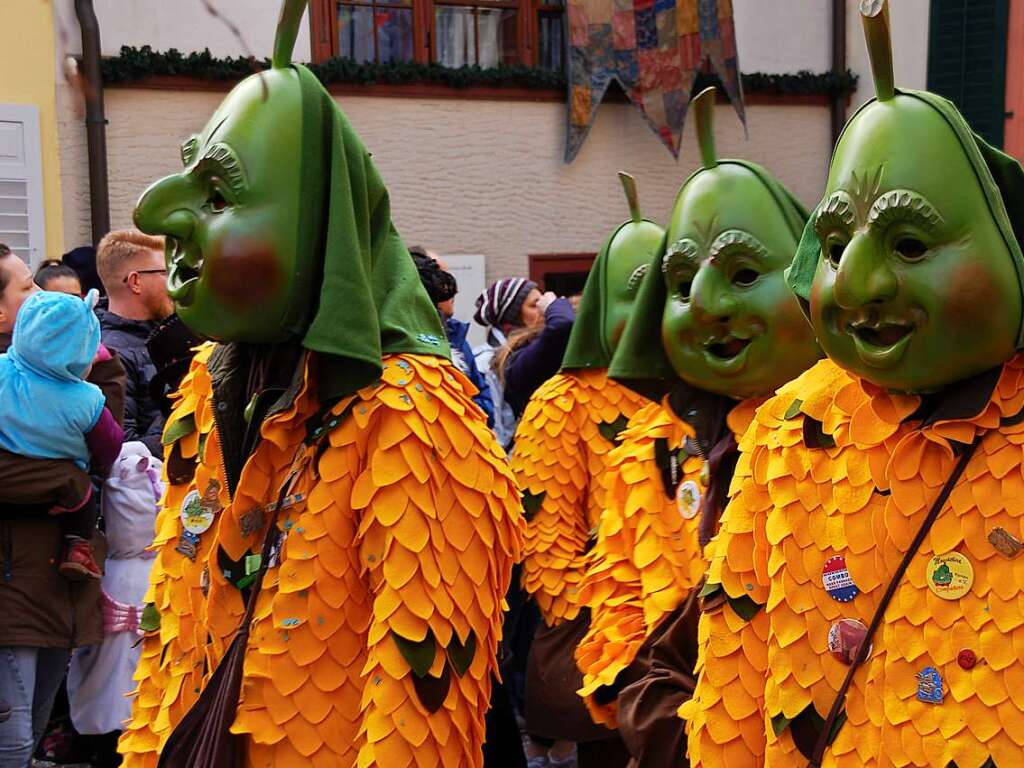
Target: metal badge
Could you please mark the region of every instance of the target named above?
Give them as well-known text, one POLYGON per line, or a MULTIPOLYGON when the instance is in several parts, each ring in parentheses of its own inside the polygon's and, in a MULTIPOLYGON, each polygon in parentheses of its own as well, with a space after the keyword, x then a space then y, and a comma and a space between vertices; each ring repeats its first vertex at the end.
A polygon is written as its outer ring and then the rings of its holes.
POLYGON ((848 570, 844 555, 836 555, 826 560, 822 570, 822 583, 829 596, 839 602, 850 602, 860 594, 860 590, 854 582, 848 570))
POLYGON ((989 541, 996 550, 1000 554, 1009 559, 1015 559, 1024 549, 1024 544, 1005 529, 1001 527, 997 526, 990 531, 987 537, 989 541))

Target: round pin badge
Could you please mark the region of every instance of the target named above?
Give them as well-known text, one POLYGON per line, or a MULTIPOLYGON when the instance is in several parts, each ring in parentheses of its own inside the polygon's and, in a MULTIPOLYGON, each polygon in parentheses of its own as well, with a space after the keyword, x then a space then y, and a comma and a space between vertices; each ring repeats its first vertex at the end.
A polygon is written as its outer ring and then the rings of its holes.
POLYGON ((968 558, 956 551, 934 556, 926 566, 926 581, 931 591, 939 597, 946 600, 958 600, 969 592, 974 580, 973 566, 968 558))
MULTIPOLYGON (((864 623, 856 619, 843 618, 833 623, 830 628, 827 638, 828 649, 836 659, 847 665, 851 665, 854 661, 859 649, 867 635, 867 628, 864 623)), ((868 656, 872 652, 869 647, 868 656)))
POLYGON ((189 533, 196 535, 200 535, 206 531, 213 525, 215 514, 202 503, 202 498, 198 492, 194 490, 188 493, 184 499, 181 506, 180 515, 184 529, 189 533))
POLYGON ((680 514, 685 520, 693 519, 697 514, 700 508, 701 494, 697 483, 691 480, 683 481, 678 487, 676 494, 677 507, 680 514))
POLYGON ((848 570, 844 555, 836 555, 826 560, 822 570, 822 583, 829 596, 839 602, 850 602, 860 594, 860 590, 854 582, 848 570))

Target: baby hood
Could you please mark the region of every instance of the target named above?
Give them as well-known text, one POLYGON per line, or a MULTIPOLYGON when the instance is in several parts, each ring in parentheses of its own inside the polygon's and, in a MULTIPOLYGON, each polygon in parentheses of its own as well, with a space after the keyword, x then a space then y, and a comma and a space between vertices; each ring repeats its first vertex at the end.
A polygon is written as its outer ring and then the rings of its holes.
POLYGON ((99 322, 94 310, 99 295, 92 289, 84 300, 72 295, 57 292, 39 291, 25 301, 18 313, 9 354, 17 362, 30 368, 41 375, 62 380, 80 380, 96 355, 100 341, 99 322))

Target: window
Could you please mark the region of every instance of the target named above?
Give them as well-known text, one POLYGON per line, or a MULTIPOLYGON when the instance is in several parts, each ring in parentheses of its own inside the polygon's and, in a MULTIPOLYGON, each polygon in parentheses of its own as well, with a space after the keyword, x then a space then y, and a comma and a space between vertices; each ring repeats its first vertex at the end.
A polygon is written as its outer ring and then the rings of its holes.
POLYGON ((0 104, 0 241, 10 247, 13 252, 34 267, 45 257, 45 227, 43 201, 41 152, 38 108, 30 105, 0 104))
POLYGON ((931 0, 927 88, 955 102, 973 129, 995 146, 1002 146, 1004 136, 1009 0, 931 0))
POLYGON ((342 57, 361 63, 398 63, 403 62, 436 63, 453 68, 476 65, 485 68, 515 64, 559 70, 564 66, 564 0, 312 0, 311 19, 314 61, 321 61, 334 57, 342 57))
POLYGON ((411 0, 343 0, 337 3, 336 16, 339 56, 351 59, 359 63, 391 63, 411 61, 413 57, 413 9, 411 0))
POLYGON ((596 255, 592 251, 582 253, 563 253, 533 254, 528 256, 528 271, 530 279, 537 283, 543 291, 550 290, 561 296, 573 296, 581 293, 596 255))

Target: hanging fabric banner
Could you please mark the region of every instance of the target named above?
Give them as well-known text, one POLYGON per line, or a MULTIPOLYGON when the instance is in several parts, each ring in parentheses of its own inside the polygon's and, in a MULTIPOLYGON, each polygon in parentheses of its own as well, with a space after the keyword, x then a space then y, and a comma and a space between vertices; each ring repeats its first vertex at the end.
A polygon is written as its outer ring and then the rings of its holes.
POLYGON ((611 82, 615 79, 674 157, 678 157, 681 136, 693 84, 702 67, 707 66, 718 78, 745 126, 745 114, 736 48, 732 0, 568 0, 569 52, 568 129, 565 162, 573 162, 588 133, 597 110, 611 82))

